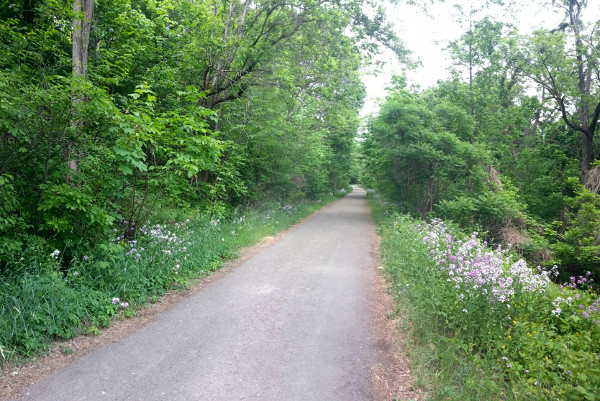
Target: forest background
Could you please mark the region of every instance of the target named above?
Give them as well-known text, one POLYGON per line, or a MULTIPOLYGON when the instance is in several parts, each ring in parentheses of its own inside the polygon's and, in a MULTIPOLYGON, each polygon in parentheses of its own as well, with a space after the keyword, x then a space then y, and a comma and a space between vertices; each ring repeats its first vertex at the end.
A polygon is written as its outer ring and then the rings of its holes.
MULTIPOLYGON (((426 90, 408 86, 404 77, 395 77, 379 113, 371 117, 360 139, 356 140, 365 93, 360 72, 385 46, 408 67, 415 64, 387 21, 385 11, 374 1, 347 0, 271 1, 115 0, 0 0, 0 329, 0 356, 33 355, 55 337, 71 337, 85 330, 96 332, 119 310, 154 299, 167 288, 187 283, 184 279, 216 269, 223 258, 233 256, 247 230, 272 224, 280 228, 298 209, 307 212, 347 190, 351 181, 379 191, 399 211, 421 217, 442 217, 467 233, 476 230, 491 245, 511 244, 511 252, 542 268, 557 267, 559 282, 577 276, 600 280, 600 171, 597 159, 600 109, 600 21, 586 21, 587 1, 553 0, 546 4, 562 11, 566 19, 555 27, 526 34, 480 10, 463 10, 466 32, 447 47, 453 62, 451 77, 426 90)), ((596 342, 587 342, 586 355, 597 355, 596 342)))
POLYGON ((232 207, 270 199, 293 200, 348 186, 355 134, 365 89, 358 78, 363 54, 375 51, 378 39, 395 48, 394 38, 382 22, 382 16, 365 17, 361 2, 343 1, 264 2, 126 1, 3 0, 0 9, 0 108, 0 159, 1 211, 0 261, 3 271, 28 243, 40 242, 62 252, 64 262, 83 255, 110 236, 115 225, 129 237, 154 214, 204 208, 219 216, 232 207))
POLYGON ((403 75, 394 77, 380 111, 368 123, 362 142, 363 168, 362 181, 398 203, 401 210, 423 217, 438 216, 456 223, 466 231, 479 231, 483 239, 493 244, 511 244, 515 252, 525 257, 533 264, 548 268, 558 265, 561 279, 591 271, 596 280, 600 278, 600 235, 598 149, 597 129, 600 112, 599 22, 596 9, 588 9, 586 1, 565 1, 541 2, 532 7, 545 7, 561 16, 553 27, 524 34, 506 19, 511 12, 519 13, 518 2, 451 2, 465 30, 459 39, 451 41, 445 46, 451 62, 449 77, 426 89, 413 86, 403 75))
POLYGON ((364 62, 383 45, 403 57, 405 52, 384 19, 384 11, 373 2, 352 0, 267 1, 121 0, 0 0, 0 362, 38 353, 57 337, 71 337, 83 332, 98 332, 120 309, 134 314, 132 306, 155 300, 166 289, 186 285, 192 279, 217 268, 239 248, 283 228, 350 189, 350 181, 357 178, 355 138, 365 91, 359 75, 364 62))

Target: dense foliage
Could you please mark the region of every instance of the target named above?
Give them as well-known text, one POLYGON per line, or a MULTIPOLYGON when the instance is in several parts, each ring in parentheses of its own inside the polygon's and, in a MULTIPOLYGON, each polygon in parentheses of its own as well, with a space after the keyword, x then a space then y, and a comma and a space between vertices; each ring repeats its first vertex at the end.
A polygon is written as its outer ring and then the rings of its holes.
POLYGON ((39 245, 47 252, 60 249, 64 266, 111 238, 114 228, 131 240, 149 219, 168 221, 194 208, 220 217, 239 205, 257 204, 266 199, 297 200, 346 187, 350 180, 350 163, 364 90, 358 75, 364 56, 382 44, 403 53, 374 4, 356 0, 281 1, 277 0, 96 0, 1 0, 0 5, 0 270, 10 270, 28 245, 39 245))
POLYGON ((466 231, 477 230, 483 239, 495 244, 511 244, 515 250, 533 263, 550 268, 557 264, 560 279, 583 275, 588 271, 596 282, 600 279, 600 169, 596 158, 599 150, 597 133, 600 114, 600 32, 597 21, 585 21, 585 2, 572 0, 551 2, 564 10, 566 22, 551 30, 542 30, 523 36, 513 27, 487 17, 476 19, 475 13, 470 16, 470 28, 460 39, 447 46, 454 61, 452 78, 426 90, 408 89, 402 78, 397 78, 378 115, 372 118, 362 143, 363 165, 363 182, 398 203, 403 211, 420 216, 435 215, 455 222, 466 231))
POLYGON ((403 325, 410 335, 410 353, 419 382, 424 385, 432 400, 471 400, 492 399, 515 400, 598 400, 600 383, 600 300, 597 293, 590 290, 589 274, 571 278, 560 286, 551 282, 555 271, 539 271, 500 247, 491 248, 479 239, 477 233, 461 236, 440 220, 424 223, 394 212, 395 206, 371 193, 371 205, 380 229, 382 254, 385 266, 392 279, 399 306, 407 322, 403 325))
POLYGON ((11 356, 32 355, 45 348, 53 338, 68 338, 81 332, 95 332, 119 310, 151 300, 169 288, 180 285, 219 266, 222 259, 235 254, 236 249, 289 224, 350 188, 358 115, 366 93, 358 75, 367 57, 383 45, 402 56, 404 52, 374 1, 353 0, 0 0, 0 306, 0 364, 11 356))

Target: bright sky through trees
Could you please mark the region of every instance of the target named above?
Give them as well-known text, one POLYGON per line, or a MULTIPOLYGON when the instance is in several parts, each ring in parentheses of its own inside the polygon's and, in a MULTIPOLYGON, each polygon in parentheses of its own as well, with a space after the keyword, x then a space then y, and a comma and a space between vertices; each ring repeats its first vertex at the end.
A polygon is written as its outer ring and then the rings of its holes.
MULTIPOLYGON (((427 14, 422 8, 402 2, 395 4, 386 3, 388 18, 395 26, 396 31, 405 44, 421 62, 421 66, 414 71, 407 71, 406 74, 409 84, 415 84, 425 88, 435 85, 437 81, 447 78, 450 58, 444 49, 449 41, 456 40, 469 29, 468 13, 470 8, 481 7, 482 0, 456 0, 451 2, 438 2, 428 6, 427 14), (460 4, 463 8, 463 18, 460 12, 451 4, 460 4)), ((474 16, 474 20, 480 19, 489 14, 499 21, 515 24, 521 33, 526 34, 540 27, 550 29, 559 25, 564 19, 564 13, 559 7, 552 7, 550 0, 533 2, 523 0, 515 2, 512 13, 498 7, 480 11, 474 16)), ((380 55, 380 61, 386 63, 379 74, 367 74, 362 78, 367 87, 367 97, 362 114, 367 115, 377 111, 379 107, 378 99, 382 99, 392 74, 401 72, 401 67, 390 51, 380 55)), ((600 21, 600 0, 589 0, 588 5, 584 12, 585 21, 600 21)))

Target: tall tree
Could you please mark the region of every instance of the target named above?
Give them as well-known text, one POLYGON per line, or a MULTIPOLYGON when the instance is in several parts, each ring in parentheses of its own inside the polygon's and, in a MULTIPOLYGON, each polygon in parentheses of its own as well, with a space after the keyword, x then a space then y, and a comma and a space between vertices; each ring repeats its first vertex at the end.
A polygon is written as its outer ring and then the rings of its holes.
MULTIPOLYGON (((72 91, 72 104, 73 114, 77 113, 78 104, 84 101, 84 96, 82 92, 82 80, 86 78, 88 66, 88 53, 89 39, 92 22, 92 17, 94 5, 94 0, 74 0, 73 6, 72 39, 72 76, 73 80, 72 91)), ((78 173, 79 169, 79 159, 72 145, 71 141, 67 140, 66 146, 67 169, 66 182, 70 183, 72 179, 72 175, 78 173)), ((73 131, 81 130, 82 122, 80 117, 74 115, 71 123, 73 131)))
POLYGON ((92 17, 94 6, 94 0, 74 0, 73 7, 73 19, 72 26, 73 30, 72 37, 72 67, 74 78, 82 77, 87 74, 88 58, 88 52, 90 32, 92 23, 92 17))
POLYGON ((567 22, 550 31, 537 31, 532 38, 528 50, 523 59, 528 60, 526 70, 527 75, 549 94, 555 103, 561 118, 569 128, 580 135, 580 174, 584 181, 594 160, 594 138, 600 116, 600 76, 599 55, 597 50, 600 40, 597 30, 597 24, 585 24, 582 18, 582 12, 587 5, 586 0, 563 0, 554 2, 564 10, 567 22))
POLYGON ((212 16, 198 15, 204 11, 200 8, 188 15, 189 20, 184 22, 185 26, 202 24, 190 37, 185 50, 187 60, 193 61, 192 67, 184 78, 208 96, 201 103, 207 107, 213 109, 220 104, 240 97, 252 86, 260 82, 260 76, 272 73, 274 57, 281 50, 294 45, 294 40, 305 33, 316 32, 326 36, 324 21, 332 22, 331 15, 335 14, 338 18, 354 36, 356 42, 366 50, 373 52, 382 44, 391 48, 398 54, 404 54, 404 49, 385 20, 383 11, 375 9, 373 18, 366 15, 365 9, 370 8, 366 1, 354 0, 326 0, 304 1, 271 0, 267 1, 255 0, 215 0, 211 2, 212 16))

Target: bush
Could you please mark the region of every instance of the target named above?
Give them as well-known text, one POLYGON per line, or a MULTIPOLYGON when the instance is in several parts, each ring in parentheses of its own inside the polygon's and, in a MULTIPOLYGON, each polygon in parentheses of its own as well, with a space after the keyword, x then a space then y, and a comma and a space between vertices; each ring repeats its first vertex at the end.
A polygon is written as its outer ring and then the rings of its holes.
POLYGON ((591 272, 592 278, 596 281, 600 280, 600 196, 589 191, 580 184, 578 179, 573 177, 569 181, 573 189, 574 196, 566 199, 568 205, 571 211, 571 218, 568 224, 557 222, 547 233, 552 242, 550 246, 552 250, 554 258, 560 266, 563 273, 561 277, 565 279, 571 275, 580 275, 587 271, 591 272))
POLYGON ((516 188, 504 177, 502 184, 495 185, 490 189, 486 189, 477 194, 466 194, 458 196, 451 200, 445 200, 440 203, 437 210, 442 218, 450 220, 454 222, 464 229, 474 229, 487 235, 489 240, 500 243, 502 239, 502 232, 509 222, 513 224, 525 221, 525 206, 520 202, 516 188))
POLYGON ((13 184, 13 178, 10 174, 0 175, 0 272, 2 272, 3 268, 7 262, 13 260, 15 256, 19 254, 22 248, 24 238, 27 226, 26 222, 19 210, 21 206, 13 184))
POLYGON ((389 214, 387 219, 379 219, 382 239, 381 246, 385 265, 393 280, 399 301, 411 318, 414 347, 413 359, 423 360, 419 368, 427 371, 425 382, 429 383, 432 399, 471 399, 600 400, 600 301, 590 287, 590 273, 570 279, 561 286, 551 283, 551 273, 528 267, 524 260, 518 260, 500 248, 490 249, 475 236, 458 237, 440 220, 421 224, 405 216, 389 214))

